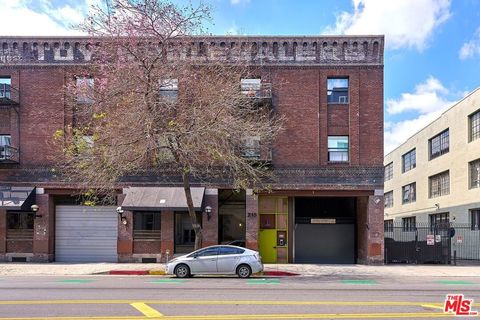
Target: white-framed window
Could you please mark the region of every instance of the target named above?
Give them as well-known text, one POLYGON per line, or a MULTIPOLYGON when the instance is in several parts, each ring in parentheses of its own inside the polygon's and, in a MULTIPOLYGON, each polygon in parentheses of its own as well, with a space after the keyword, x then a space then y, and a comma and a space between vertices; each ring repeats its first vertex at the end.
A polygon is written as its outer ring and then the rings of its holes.
POLYGON ((160 86, 160 96, 168 101, 174 102, 177 101, 178 97, 178 79, 170 78, 172 79, 166 79, 161 81, 160 86))
POLYGON ((349 162, 349 136, 328 136, 328 162, 349 162))

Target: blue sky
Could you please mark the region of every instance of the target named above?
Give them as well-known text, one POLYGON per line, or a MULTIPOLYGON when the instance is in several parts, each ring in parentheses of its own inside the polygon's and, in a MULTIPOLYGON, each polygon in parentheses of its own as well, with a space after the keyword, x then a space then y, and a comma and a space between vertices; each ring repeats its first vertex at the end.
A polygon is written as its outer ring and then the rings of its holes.
MULTIPOLYGON (((363 34, 384 34, 386 38, 385 63, 385 152, 390 151, 415 132, 430 122, 453 103, 480 85, 480 1, 476 0, 269 0, 205 0, 213 7, 213 23, 208 26, 208 31, 213 34, 280 35, 363 34)), ((82 20, 90 5, 98 3, 103 0, 0 0, 0 12, 3 24, 1 35, 70 35, 79 33, 68 29, 71 24, 82 20)), ((180 4, 187 0, 178 0, 180 4)))

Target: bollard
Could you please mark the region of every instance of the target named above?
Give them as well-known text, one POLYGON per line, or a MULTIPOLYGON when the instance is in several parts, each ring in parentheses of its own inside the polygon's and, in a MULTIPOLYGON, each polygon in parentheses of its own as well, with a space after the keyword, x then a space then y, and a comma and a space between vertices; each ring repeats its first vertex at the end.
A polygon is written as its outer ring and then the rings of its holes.
POLYGON ((457 263, 457 253, 455 249, 454 251, 454 264, 456 267, 457 263))
POLYGON ((168 263, 169 259, 170 250, 169 252, 168 248, 165 253, 166 253, 166 263, 168 263))

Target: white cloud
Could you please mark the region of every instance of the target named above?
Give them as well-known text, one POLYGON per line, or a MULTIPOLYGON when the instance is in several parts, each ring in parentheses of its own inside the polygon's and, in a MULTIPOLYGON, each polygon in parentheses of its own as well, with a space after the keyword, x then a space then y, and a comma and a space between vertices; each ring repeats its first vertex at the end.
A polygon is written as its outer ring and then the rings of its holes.
POLYGON ((387 99, 386 103, 387 107, 387 112, 390 114, 397 114, 409 111, 417 111, 423 114, 435 111, 452 103, 445 98, 449 91, 443 86, 439 80, 431 76, 426 81, 416 86, 413 93, 402 93, 400 99, 387 99))
POLYGON ((342 12, 337 16, 336 25, 325 28, 324 33, 333 34, 356 34, 360 35, 377 34, 385 34, 387 48, 396 49, 404 47, 411 48, 415 48, 420 51, 426 47, 436 28, 448 20, 451 15, 450 10, 450 0, 405 0, 397 1, 375 0, 352 0, 354 9, 354 13, 348 12, 342 12))
POLYGON ((2 35, 9 36, 63 36, 80 35, 80 32, 69 28, 70 25, 77 23, 83 20, 83 16, 86 12, 86 7, 82 1, 79 1, 79 5, 75 8, 67 5, 59 8, 53 8, 51 4, 50 0, 44 0, 36 2, 38 9, 34 11, 31 0, 0 0, 0 6, 2 14, 2 24, 9 27, 2 30, 2 35))
POLYGON ((480 26, 476 31, 474 35, 473 39, 463 44, 459 52, 459 55, 460 59, 464 60, 469 58, 473 58, 476 54, 480 56, 480 26))
POLYGON ((233 5, 246 4, 250 2, 250 0, 230 0, 230 4, 233 5))
MULTIPOLYGON (((410 137, 437 118, 448 108, 455 102, 450 100, 446 97, 452 94, 450 92, 436 77, 431 76, 416 86, 413 92, 409 93, 402 93, 400 99, 388 99, 386 103, 387 105, 387 113, 391 115, 398 115, 398 114, 415 112, 416 116, 408 118, 395 122, 390 121, 385 123, 384 129, 385 131, 384 139, 385 153, 388 153, 404 142, 410 137)), ((461 93, 454 93, 455 96, 461 97, 461 93)))

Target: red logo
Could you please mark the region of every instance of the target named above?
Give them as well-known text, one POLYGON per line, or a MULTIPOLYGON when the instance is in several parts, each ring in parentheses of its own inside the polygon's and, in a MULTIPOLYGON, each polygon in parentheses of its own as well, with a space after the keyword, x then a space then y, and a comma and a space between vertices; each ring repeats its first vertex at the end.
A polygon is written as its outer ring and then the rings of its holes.
POLYGON ((478 311, 472 311, 471 309, 474 303, 473 299, 466 299, 463 294, 447 294, 444 305, 444 312, 449 314, 449 312, 453 313, 457 316, 474 316, 478 315, 478 311))

